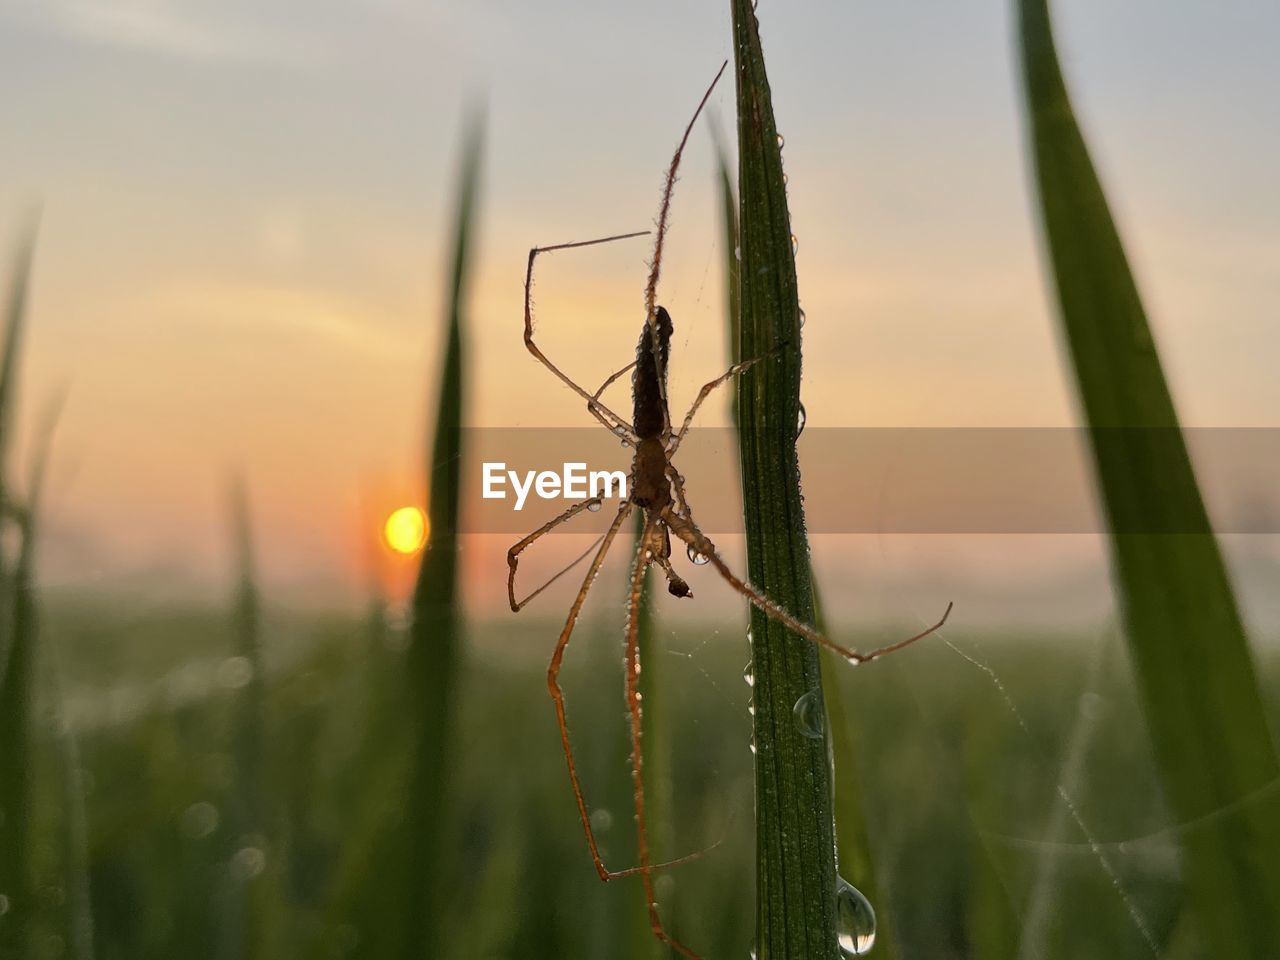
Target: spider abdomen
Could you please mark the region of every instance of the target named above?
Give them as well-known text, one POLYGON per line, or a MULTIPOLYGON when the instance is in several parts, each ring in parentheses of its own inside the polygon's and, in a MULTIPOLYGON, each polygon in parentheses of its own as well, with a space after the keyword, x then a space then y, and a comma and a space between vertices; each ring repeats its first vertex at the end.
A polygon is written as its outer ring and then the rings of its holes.
POLYGON ((665 382, 667 374, 670 340, 673 329, 672 321, 666 309, 660 306, 656 308, 656 344, 646 321, 637 346, 637 361, 632 380, 634 408, 633 425, 639 439, 659 438, 666 426, 665 382))
POLYGON ((631 500, 638 505, 652 511, 659 511, 672 502, 671 484, 666 472, 668 463, 665 449, 661 440, 655 436, 640 439, 633 462, 632 474, 633 478, 631 500))

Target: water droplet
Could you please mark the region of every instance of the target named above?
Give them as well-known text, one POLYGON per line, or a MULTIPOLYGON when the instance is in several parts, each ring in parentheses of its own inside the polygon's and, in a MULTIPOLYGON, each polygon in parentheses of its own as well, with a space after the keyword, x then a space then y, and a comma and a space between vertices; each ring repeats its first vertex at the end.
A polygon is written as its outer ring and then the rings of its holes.
POLYGON ((191 805, 183 812, 180 822, 180 828, 183 834, 192 839, 204 839, 215 831, 219 823, 220 818, 218 810, 212 803, 202 801, 191 805))
POLYGON ((590 814, 590 823, 593 830, 597 833, 603 833, 608 831, 612 825, 613 819, 611 812, 603 808, 598 808, 590 814))
POLYGON ((593 500, 587 505, 586 509, 590 512, 598 512, 601 508, 601 501, 597 500, 593 500))
POLYGON ((807 415, 803 404, 800 404, 798 414, 796 435, 797 439, 802 433, 806 424, 807 415))
POLYGON ((749 715, 755 717, 754 697, 749 698, 747 709, 749 715))
POLYGON ((784 172, 783 176, 783 180, 784 186, 788 185, 789 181, 789 179, 788 175, 784 172))
POLYGON ((690 561, 695 565, 701 566, 709 562, 709 556, 698 551, 692 544, 687 547, 687 554, 690 561))
POLYGON ((753 643, 753 630, 749 627, 746 633, 746 641, 749 646, 753 643))
POLYGON ((793 232, 790 237, 793 250, 793 255, 798 252, 798 239, 793 232))
POLYGON ((243 880, 251 879, 261 874, 265 867, 266 858, 263 850, 255 846, 245 846, 237 851, 231 858, 230 867, 232 874, 236 879, 243 880))
POLYGON ((748 661, 743 670, 743 678, 746 684, 750 687, 754 687, 754 682, 753 661, 748 661))
POLYGON ((239 656, 234 656, 222 661, 217 670, 216 679, 219 686, 228 689, 239 689, 248 685, 252 680, 254 671, 253 664, 247 657, 239 656))
POLYGON ((780 149, 785 145, 785 141, 783 136, 781 133, 777 133, 777 144, 780 149))
POLYGON ((804 327, 806 320, 806 314, 803 308, 799 308, 798 323, 800 329, 804 327))
POLYGON ((757 753, 757 749, 754 737, 754 735, 749 743, 749 748, 752 755, 754 755, 757 753))
POLYGON ((825 730, 825 714, 824 707, 819 690, 815 689, 802 695, 796 702, 793 709, 793 716, 798 732, 808 738, 821 739, 825 730))
POLYGON ((741 259, 741 247, 737 246, 734 250, 734 259, 740 261, 741 259))
POLYGON ((837 911, 836 922, 838 943, 842 957, 861 957, 869 953, 874 945, 876 930, 875 914, 871 904, 861 892, 842 878, 837 877, 837 911))

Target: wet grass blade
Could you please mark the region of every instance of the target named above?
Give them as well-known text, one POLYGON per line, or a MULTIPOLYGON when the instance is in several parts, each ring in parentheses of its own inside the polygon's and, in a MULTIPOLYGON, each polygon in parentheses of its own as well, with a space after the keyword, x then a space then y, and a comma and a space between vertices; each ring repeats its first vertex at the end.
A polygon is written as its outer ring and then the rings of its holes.
MULTIPOLYGON (((777 351, 778 360, 758 364, 738 379, 738 414, 749 579, 801 620, 812 622, 815 610, 796 447, 801 369, 799 302, 780 149, 756 18, 750 0, 732 0, 737 96, 739 172, 740 324, 739 355, 747 359, 777 351)), ((763 960, 837 957, 835 840, 826 741, 801 735, 793 719, 794 705, 805 694, 822 699, 818 648, 752 609, 752 639, 756 794, 757 956, 763 960)))
POLYGON ((1060 314, 1089 428, 1095 466, 1110 527, 1113 564, 1123 603, 1129 648, 1164 790, 1176 821, 1198 823, 1195 829, 1179 831, 1190 902, 1209 953, 1223 958, 1271 957, 1280 938, 1280 793, 1259 791, 1280 773, 1263 709, 1249 647, 1218 546, 1207 518, 1142 303, 1066 91, 1055 49, 1046 0, 1019 0, 1021 48, 1031 147, 1048 258, 1056 283, 1060 314))
MULTIPOLYGON (((721 196, 723 240, 725 253, 726 315, 729 338, 729 353, 732 364, 741 360, 739 354, 741 333, 740 280, 740 265, 737 252, 739 244, 738 201, 731 172, 728 154, 718 132, 715 138, 718 183, 721 196)), ((736 394, 733 400, 733 420, 737 420, 736 394)))
POLYGON ((458 592, 458 538, 460 447, 463 412, 463 331, 483 141, 483 121, 477 113, 469 122, 462 154, 445 328, 446 338, 436 411, 434 437, 429 447, 427 465, 429 541, 423 553, 413 597, 407 676, 407 703, 414 750, 406 809, 407 834, 404 908, 400 918, 405 927, 403 957, 440 956, 444 902, 450 871, 445 856, 448 769, 452 759, 453 723, 461 656, 462 627, 458 592))
POLYGON ((20 346, 24 323, 35 230, 25 235, 14 258, 5 314, 4 352, 0 365, 0 523, 16 523, 22 533, 18 557, 11 559, 0 552, 0 893, 6 897, 6 910, 0 913, 0 955, 24 956, 28 945, 28 922, 33 910, 31 866, 32 784, 31 750, 35 645, 34 610, 31 589, 34 540, 31 534, 30 503, 24 509, 15 502, 7 479, 20 346))

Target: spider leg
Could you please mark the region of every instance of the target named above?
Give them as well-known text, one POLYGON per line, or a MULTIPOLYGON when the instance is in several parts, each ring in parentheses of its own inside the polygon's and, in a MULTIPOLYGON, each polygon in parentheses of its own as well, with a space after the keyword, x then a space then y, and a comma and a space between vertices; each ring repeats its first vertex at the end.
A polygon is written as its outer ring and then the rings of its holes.
MULTIPOLYGON (((656 290, 659 280, 664 243, 669 224, 671 200, 682 155, 697 120, 727 65, 725 60, 700 101, 679 143, 670 163, 665 180, 662 200, 658 216, 654 250, 650 266, 650 272, 645 291, 645 306, 647 323, 651 333, 652 348, 656 359, 659 351, 656 310, 656 290)), ((665 411, 666 403, 666 382, 659 382, 665 411)), ((669 413, 667 413, 664 433, 670 430, 669 413)))
POLYGON ((509 567, 508 584, 509 603, 512 612, 518 612, 530 601, 548 586, 580 561, 581 557, 576 560, 522 600, 516 601, 514 584, 520 554, 533 543, 559 525, 565 522, 584 510, 590 509, 593 504, 599 506, 603 501, 599 498, 592 498, 571 506, 561 514, 544 524, 536 530, 519 541, 508 550, 507 559, 509 567))
POLYGON ((524 316, 524 342, 530 353, 559 379, 585 400, 591 414, 611 431, 633 443, 637 438, 629 423, 602 403, 565 374, 549 360, 535 344, 533 338, 533 319, 532 292, 534 263, 538 254, 548 252, 596 245, 646 235, 649 231, 642 231, 592 240, 559 244, 530 250, 525 281, 524 316))
POLYGON ((704 401, 714 390, 734 377, 743 373, 767 357, 758 357, 736 364, 728 369, 725 373, 704 385, 696 397, 684 420, 680 429, 671 440, 668 450, 668 456, 673 455, 678 449, 693 421, 697 412, 704 401))
POLYGON ((672 483, 676 502, 678 506, 677 514, 692 519, 683 484, 683 478, 675 467, 668 461, 666 472, 669 479, 672 483))
POLYGON ((628 364, 608 377, 595 392, 592 396, 592 400, 598 400, 607 388, 619 378, 631 370, 636 366, 637 361, 633 360, 628 364))
POLYGON ((736 590, 767 615, 803 637, 842 656, 851 663, 861 664, 903 648, 934 633, 944 625, 954 604, 949 603, 941 619, 927 630, 901 641, 864 653, 847 648, 833 642, 812 626, 801 622, 768 597, 757 587, 734 574, 720 556, 715 546, 690 519, 677 515, 668 508, 663 512, 663 518, 674 533, 710 561, 724 579, 736 590))
POLYGON ((641 695, 639 689, 639 614, 645 573, 649 564, 661 555, 663 526, 659 520, 653 518, 647 524, 633 563, 629 596, 625 660, 626 672, 625 684, 631 743, 631 767, 637 830, 637 845, 640 864, 639 869, 647 902, 650 924, 654 934, 659 940, 684 956, 699 960, 696 954, 666 931, 658 914, 649 856, 645 812, 643 772, 641 695))
MULTIPOLYGON (((578 776, 569 737, 563 692, 557 681, 566 649, 589 590, 603 563, 606 555, 623 523, 634 507, 630 501, 625 501, 607 532, 590 566, 581 588, 573 604, 552 656, 547 675, 548 689, 554 703, 558 726, 571 784, 584 833, 592 859, 601 880, 608 881, 636 875, 643 872, 642 867, 635 867, 614 871, 609 870, 601 859, 578 776)), ((695 860, 705 854, 705 850, 671 860, 649 865, 647 869, 651 871, 679 865, 695 860)))

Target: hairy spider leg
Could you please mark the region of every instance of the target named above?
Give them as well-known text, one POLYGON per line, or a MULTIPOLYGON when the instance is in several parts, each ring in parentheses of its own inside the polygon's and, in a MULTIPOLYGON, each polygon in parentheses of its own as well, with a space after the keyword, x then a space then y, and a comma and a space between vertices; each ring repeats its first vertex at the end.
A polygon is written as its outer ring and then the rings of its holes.
MULTIPOLYGON (((669 226, 671 201, 681 159, 693 128, 711 94, 727 66, 727 59, 721 66, 696 108, 673 155, 665 178, 662 198, 657 223, 654 250, 650 266, 650 271, 645 290, 645 301, 646 323, 650 330, 653 351, 656 358, 659 349, 657 323, 656 291, 660 275, 662 255, 666 234, 669 226)), ((664 427, 664 439, 670 432, 669 413, 664 427)), ((664 381, 661 386, 665 414, 666 400, 666 386, 664 381)))
POLYGON ((631 745, 631 771, 633 786, 639 865, 652 931, 659 940, 691 960, 700 960, 698 955, 666 931, 658 912, 652 877, 645 812, 642 741, 642 709, 639 685, 640 666, 639 653, 639 615, 645 575, 649 564, 661 555, 664 531, 661 518, 648 517, 633 561, 629 593, 625 656, 625 686, 631 745))
POLYGON ((635 442, 635 434, 629 423, 561 371, 536 345, 533 338, 533 314, 532 293, 534 264, 537 256, 541 253, 592 246, 648 235, 649 230, 584 241, 565 243, 543 247, 535 247, 530 250, 526 272, 524 306, 524 342, 529 352, 559 379, 586 401, 589 412, 610 431, 630 444, 635 442))
POLYGON ((688 517, 681 517, 668 508, 663 512, 663 519, 674 533, 698 553, 707 558, 727 583, 768 616, 805 638, 840 655, 852 663, 861 664, 901 649, 936 632, 945 624, 954 604, 949 603, 940 620, 924 631, 900 641, 863 653, 842 646, 829 639, 815 628, 800 621, 767 596, 756 586, 734 574, 719 554, 716 547, 688 517))
POLYGON ((515 592, 515 580, 520 554, 532 544, 558 526, 585 510, 590 510, 594 504, 597 508, 603 502, 601 498, 593 497, 575 504, 516 543, 508 550, 507 559, 509 567, 508 582, 509 605, 513 612, 518 612, 557 579, 575 566, 594 549, 599 540, 573 562, 523 599, 517 602, 515 592))
MULTIPOLYGON (((578 775, 569 738, 564 696, 558 680, 565 652, 590 588, 603 564, 606 555, 624 522, 635 507, 630 501, 625 501, 620 508, 593 559, 558 640, 547 672, 547 686, 554 703, 562 747, 582 827, 593 862, 602 881, 608 881, 642 874, 642 868, 638 866, 619 870, 609 870, 601 858, 578 775)), ((648 865, 649 871, 681 865, 703 856, 707 851, 703 850, 671 860, 648 865)))

